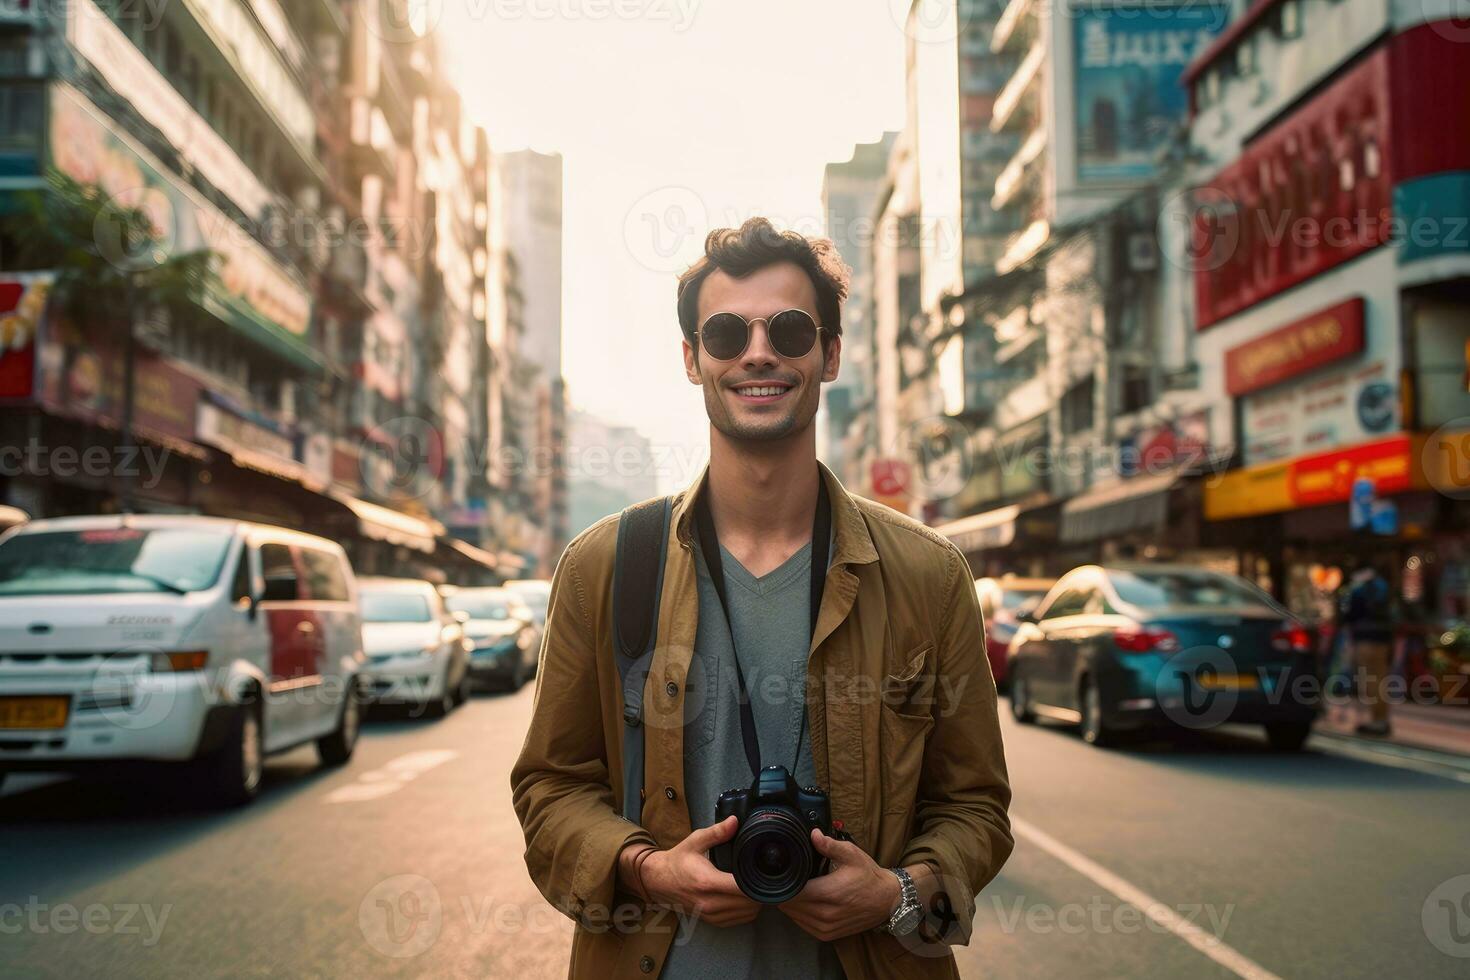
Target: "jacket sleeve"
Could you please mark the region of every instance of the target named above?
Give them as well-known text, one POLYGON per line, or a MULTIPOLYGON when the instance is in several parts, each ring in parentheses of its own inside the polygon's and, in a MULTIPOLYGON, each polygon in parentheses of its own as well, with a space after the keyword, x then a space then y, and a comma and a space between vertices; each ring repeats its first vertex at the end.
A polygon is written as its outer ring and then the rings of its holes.
POLYGON ((618 813, 611 785, 600 694, 596 644, 586 591, 577 567, 577 541, 564 552, 553 577, 532 718, 523 746, 511 773, 512 801, 526 840, 525 859, 530 876, 549 903, 579 921, 605 920, 613 905, 617 874, 616 863, 621 849, 634 841, 656 842, 650 834, 618 813))
POLYGON ((934 689, 934 725, 925 748, 915 812, 915 834, 900 862, 904 866, 927 862, 937 870, 954 924, 928 920, 947 944, 967 945, 971 934, 977 893, 997 875, 1015 846, 1007 813, 1011 795, 998 720, 996 688, 985 651, 982 616, 965 559, 951 544, 944 606, 937 638, 937 674, 934 689))

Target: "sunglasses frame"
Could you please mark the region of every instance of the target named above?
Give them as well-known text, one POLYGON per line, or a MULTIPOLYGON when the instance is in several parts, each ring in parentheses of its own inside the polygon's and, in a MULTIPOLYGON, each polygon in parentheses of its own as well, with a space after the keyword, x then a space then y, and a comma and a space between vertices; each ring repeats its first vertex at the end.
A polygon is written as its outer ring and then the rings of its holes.
POLYGON ((716 311, 705 319, 696 333, 696 339, 707 356, 714 360, 724 362, 738 360, 748 348, 753 334, 752 325, 756 322, 765 322, 769 336, 771 320, 786 313, 794 312, 802 314, 812 321, 817 333, 811 348, 795 357, 784 354, 772 344, 772 348, 782 359, 793 360, 807 356, 820 340, 820 335, 827 328, 817 323, 816 318, 807 311, 799 308, 787 308, 766 316, 747 319, 740 315, 731 311, 716 311), (746 342, 737 353, 727 358, 718 357, 710 352, 705 341, 705 328, 715 317, 724 315, 735 316, 746 325, 746 342))

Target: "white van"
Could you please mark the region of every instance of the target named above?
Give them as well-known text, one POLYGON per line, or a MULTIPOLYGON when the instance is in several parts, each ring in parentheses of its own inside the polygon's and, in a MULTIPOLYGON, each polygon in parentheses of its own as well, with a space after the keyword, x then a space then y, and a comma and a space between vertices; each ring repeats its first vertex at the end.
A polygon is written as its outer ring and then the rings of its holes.
POLYGON ((322 761, 335 766, 349 760, 358 737, 362 703, 359 675, 365 665, 355 579, 342 547, 326 539, 248 522, 192 516, 103 516, 34 521, 0 535, 0 780, 6 771, 79 771, 127 759, 181 763, 181 775, 219 804, 242 804, 258 794, 265 755, 315 740, 322 761))

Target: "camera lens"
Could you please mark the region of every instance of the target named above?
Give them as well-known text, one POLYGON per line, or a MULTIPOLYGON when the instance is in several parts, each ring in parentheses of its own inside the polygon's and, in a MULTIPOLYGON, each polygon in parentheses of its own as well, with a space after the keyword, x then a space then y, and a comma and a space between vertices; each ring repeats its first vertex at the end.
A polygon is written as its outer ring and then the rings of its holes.
POLYGON ((809 878, 815 862, 807 828, 788 807, 772 807, 753 810, 741 827, 734 842, 734 876, 743 893, 756 901, 772 904, 786 901, 798 894, 809 878))
POLYGON ((788 852, 775 842, 767 842, 761 845, 755 859, 755 866, 764 876, 775 877, 780 875, 789 867, 790 859, 788 852))

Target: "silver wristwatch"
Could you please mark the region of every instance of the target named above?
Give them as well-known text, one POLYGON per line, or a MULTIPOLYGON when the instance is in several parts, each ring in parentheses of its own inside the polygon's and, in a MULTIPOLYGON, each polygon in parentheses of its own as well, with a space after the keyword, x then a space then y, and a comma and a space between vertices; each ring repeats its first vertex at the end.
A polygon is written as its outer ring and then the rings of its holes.
POLYGON ((893 936, 906 936, 917 927, 922 915, 922 907, 919 902, 917 889, 909 873, 902 868, 893 868, 889 870, 896 875, 901 885, 901 898, 899 904, 889 918, 884 928, 893 936))

